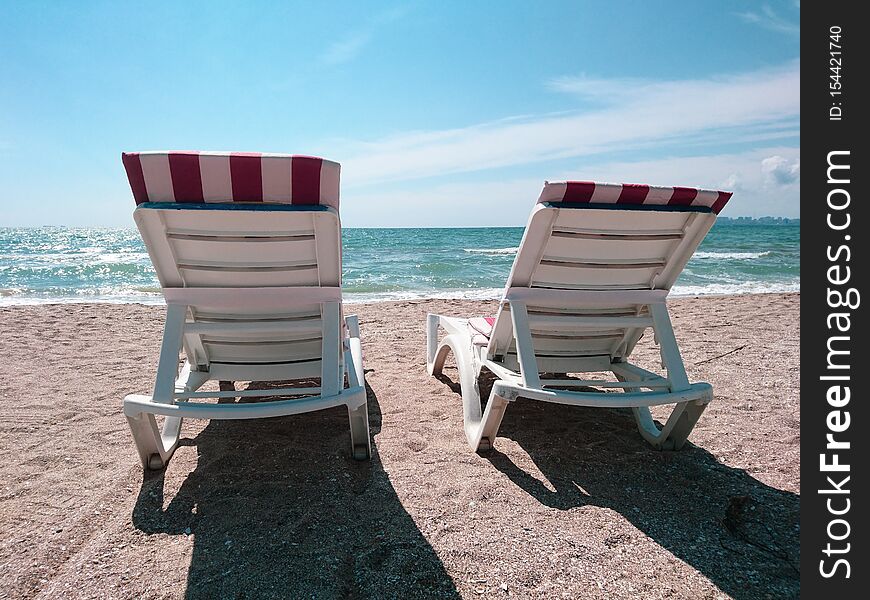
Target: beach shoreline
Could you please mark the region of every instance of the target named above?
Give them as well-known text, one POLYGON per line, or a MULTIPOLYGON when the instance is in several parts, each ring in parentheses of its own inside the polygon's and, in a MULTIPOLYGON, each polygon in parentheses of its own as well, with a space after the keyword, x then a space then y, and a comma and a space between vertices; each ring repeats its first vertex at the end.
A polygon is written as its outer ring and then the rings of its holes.
MULTIPOLYGON (((799 292, 673 298, 669 305, 690 380, 711 382, 715 397, 681 452, 655 452, 640 438, 629 413, 519 401, 509 407, 493 452, 478 456, 465 443, 456 369, 450 366, 440 381, 425 372, 425 314, 431 312, 460 316, 494 314, 496 300, 424 299, 347 305, 345 312, 360 317, 374 450, 370 463, 351 461, 346 414, 342 408, 291 417, 241 422, 184 422, 183 443, 165 472, 143 477, 119 402, 126 393, 148 393, 153 385, 165 309, 160 305, 83 303, 0 306, 0 386, 0 448, 9 459, 0 463, 0 530, 0 588, 10 597, 287 597, 615 597, 794 597, 799 593, 798 552, 800 491, 799 292)), ((635 351, 640 364, 654 367, 658 356, 647 335, 635 351)))
MULTIPOLYGON (((504 292, 504 288, 497 288, 492 291, 486 290, 456 291, 455 295, 448 293, 442 294, 422 295, 418 297, 373 299, 365 298, 357 298, 352 294, 344 294, 344 304, 353 306, 366 305, 377 305, 385 303, 394 303, 440 301, 490 302, 499 300, 504 292), (486 292, 485 296, 476 297, 470 294, 476 292, 486 292)), ((9 307, 75 305, 89 304, 102 305, 166 306, 161 294, 155 294, 154 301, 81 298, 27 298, 6 303, 0 297, 0 310, 9 307)), ((799 288, 791 289, 777 289, 773 291, 727 292, 720 293, 710 292, 699 293, 673 292, 669 293, 669 300, 692 298, 713 298, 794 294, 800 294, 799 288)))

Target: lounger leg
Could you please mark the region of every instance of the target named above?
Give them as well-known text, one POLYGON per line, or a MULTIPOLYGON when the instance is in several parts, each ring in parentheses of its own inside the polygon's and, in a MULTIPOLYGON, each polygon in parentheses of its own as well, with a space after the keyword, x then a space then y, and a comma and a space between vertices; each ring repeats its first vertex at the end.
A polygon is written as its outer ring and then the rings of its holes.
POLYGON ((126 416, 142 465, 146 469, 158 470, 163 467, 163 457, 169 454, 165 446, 153 415, 145 413, 139 413, 134 416, 126 416), (156 457, 153 462, 151 457, 156 457))
MULTIPOLYGON (((659 429, 654 420, 648 407, 632 407, 640 435, 655 448, 659 450, 678 450, 683 447, 687 439, 706 407, 712 399, 712 392, 706 397, 701 399, 677 404, 663 427, 659 429)), ((620 381, 625 381, 629 378, 619 374, 615 374, 620 381)), ((638 391, 638 388, 626 388, 626 392, 638 391)))
MULTIPOLYGON (((632 408, 641 436, 657 449, 678 450, 683 447, 690 433, 713 396, 708 397, 700 400, 678 403, 662 428, 657 427, 648 407, 636 407, 632 408)), ((656 339, 660 346, 662 361, 668 375, 671 391, 681 391, 689 388, 689 383, 665 303, 654 303, 649 306, 653 320, 656 339)), ((632 381, 636 378, 615 373, 620 381, 632 381)), ((627 388, 626 392, 639 391, 639 388, 627 388)))
MULTIPOLYGON (((369 425, 367 399, 363 390, 358 397, 352 398, 348 405, 348 411, 353 457, 357 460, 365 460, 371 458, 371 439, 369 425)), ((360 386, 365 387, 361 345, 359 335, 359 328, 357 316, 348 316, 345 321, 350 335, 348 341, 350 361, 345 354, 346 369, 349 385, 353 387, 360 386)))
MULTIPOLYGON (((202 385, 208 378, 206 374, 191 370, 189 363, 185 363, 181 373, 177 373, 178 357, 182 343, 184 324, 187 309, 186 305, 170 304, 167 308, 166 321, 153 397, 157 401, 169 403, 174 401, 173 392, 177 390, 191 391, 202 385)), ((144 468, 157 470, 164 467, 177 447, 183 419, 176 417, 167 417, 161 433, 153 414, 140 412, 132 414, 128 413, 124 408, 139 456, 144 468)))
POLYGON ((438 339, 438 328, 440 316, 436 314, 428 313, 427 318, 427 369, 430 375, 440 375, 442 371, 445 355, 436 368, 436 357, 439 348, 438 339))
MULTIPOLYGON (((127 416, 128 423, 131 429, 140 459, 144 467, 153 470, 158 470, 164 467, 173 453, 179 441, 183 419, 179 417, 166 417, 161 431, 153 414, 141 412, 127 416)), ((208 372, 193 371, 189 362, 185 362, 184 366, 175 383, 175 392, 193 392, 200 388, 209 378, 208 372)))
POLYGON ((668 439, 673 441, 673 446, 674 450, 680 450, 686 442, 688 437, 704 411, 708 405, 710 401, 693 401, 695 402, 683 403, 684 409, 679 415, 672 415, 668 422, 676 418, 676 422, 672 426, 668 439))
POLYGON ((679 403, 674 409, 664 426, 660 430, 652 418, 649 408, 645 407, 637 407, 633 408, 639 431, 644 438, 658 450, 678 450, 682 448, 695 425, 709 402, 701 400, 679 403))
POLYGON ((371 447, 367 404, 364 400, 358 407, 354 408, 348 407, 348 411, 353 453, 353 458, 360 461, 369 459, 371 456, 371 447))
MULTIPOLYGON (((637 422, 637 428, 641 436, 657 450, 678 450, 684 446, 690 434, 707 406, 713 399, 712 389, 701 399, 677 403, 661 430, 656 424, 648 407, 644 406, 636 406, 631 409, 637 422)), ((614 373, 619 381, 633 381, 639 379, 626 374, 614 373)), ((625 388, 626 392, 640 391, 640 388, 625 388)))
MULTIPOLYGON (((491 395, 485 415, 482 411, 478 381, 479 369, 476 369, 471 356, 471 341, 469 336, 457 333, 453 333, 444 337, 434 351, 429 347, 428 367, 429 373, 436 376, 441 374, 447 357, 453 352, 459 373, 460 385, 463 404, 464 428, 469 446, 476 451, 489 450, 492 446, 506 406, 506 400, 495 395, 491 395)), ((438 315, 430 315, 429 324, 431 329, 434 316, 436 330, 438 315)), ((437 333, 429 331, 430 346, 433 339, 437 340, 437 333)))
POLYGON ((492 449, 494 441, 496 437, 508 405, 510 401, 506 398, 497 392, 498 385, 494 385, 485 410, 476 434, 476 448, 474 441, 470 442, 476 451, 486 451, 492 449))

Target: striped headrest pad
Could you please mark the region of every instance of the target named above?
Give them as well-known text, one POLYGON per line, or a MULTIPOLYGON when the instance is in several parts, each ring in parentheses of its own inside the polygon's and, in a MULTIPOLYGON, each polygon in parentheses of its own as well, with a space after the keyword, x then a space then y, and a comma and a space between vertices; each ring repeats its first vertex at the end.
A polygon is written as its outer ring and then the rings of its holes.
POLYGON ((732 195, 733 192, 715 191, 686 187, 666 187, 637 184, 624 184, 602 183, 587 181, 569 181, 567 182, 545 182, 543 190, 538 200, 539 203, 552 202, 613 204, 626 205, 669 205, 709 207, 715 214, 719 214, 732 195))
POLYGON ((249 202, 281 203, 299 205, 323 205, 338 209, 340 168, 338 163, 315 157, 275 154, 177 151, 122 153, 122 159, 137 205, 148 202, 210 203, 249 202))

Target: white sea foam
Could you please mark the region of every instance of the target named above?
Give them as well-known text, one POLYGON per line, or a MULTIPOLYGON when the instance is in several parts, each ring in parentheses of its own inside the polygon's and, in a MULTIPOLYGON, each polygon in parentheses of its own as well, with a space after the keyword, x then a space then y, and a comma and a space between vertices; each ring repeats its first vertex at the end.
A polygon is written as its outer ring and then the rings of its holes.
POLYGON ((488 255, 509 255, 514 254, 518 251, 519 247, 509 247, 507 248, 467 248, 463 249, 464 252, 473 253, 483 254, 488 255))
MULTIPOLYGON (((694 253, 693 258, 700 259, 724 259, 747 260, 755 259, 770 255, 771 251, 755 252, 706 252, 703 251, 694 253)), ((464 248, 463 252, 488 255, 509 255, 516 254, 518 247, 509 247, 505 248, 464 248)))
POLYGON ((98 263, 111 264, 133 264, 146 263, 150 265, 148 252, 117 252, 115 253, 107 253, 99 254, 96 258, 98 263))
MULTIPOLYGON (((18 295, 19 290, 3 290, 4 294, 0 294, 0 306, 91 303, 164 305, 163 295, 156 291, 152 292, 131 288, 126 288, 106 293, 80 293, 75 296, 52 297, 44 296, 29 296, 25 293, 18 295)), ((354 293, 344 292, 344 303, 349 304, 372 303, 437 299, 450 300, 499 300, 503 293, 503 288, 482 288, 463 290, 428 290, 354 293)), ((671 292, 672 296, 740 295, 751 294, 800 292, 800 281, 776 283, 750 282, 737 283, 675 286, 671 292)))
POLYGON ((482 289, 458 290, 430 290, 379 292, 358 293, 346 292, 343 295, 344 302, 348 304, 373 303, 392 301, 426 300, 431 299, 466 300, 498 300, 503 293, 504 288, 480 288, 482 289))
POLYGON ((694 253, 692 258, 697 259, 737 259, 748 260, 755 259, 767 256, 771 253, 770 251, 758 252, 705 252, 701 251, 694 253))
POLYGON ((26 266, 30 267, 41 266, 55 267, 71 265, 75 266, 101 264, 131 264, 150 263, 148 253, 143 251, 113 252, 76 251, 78 252, 54 253, 6 254, 0 255, 0 261, 10 263, 10 266, 26 266))
POLYGON ((156 296, 139 296, 133 295, 127 296, 120 295, 116 296, 92 296, 70 297, 30 297, 26 296, 16 297, 0 297, 0 307, 9 306, 25 306, 40 305, 63 304, 83 304, 87 303, 108 304, 133 304, 156 305, 164 305, 165 303, 162 295, 156 296))
POLYGON ((109 304, 128 304, 135 303, 151 305, 161 305, 165 303, 159 287, 151 288, 126 287, 118 288, 101 287, 99 288, 85 288, 76 291, 74 295, 53 296, 49 295, 34 295, 26 290, 16 289, 5 289, 0 296, 0 306, 14 306, 58 304, 104 303, 109 304))
POLYGON ((800 292, 800 281, 778 282, 774 283, 762 282, 750 282, 719 284, 691 285, 676 285, 671 292, 672 296, 730 295, 800 292))
MULTIPOLYGON (((349 304, 362 303, 375 303, 379 302, 436 299, 483 300, 496 300, 501 298, 504 291, 503 287, 467 290, 430 290, 391 292, 357 293, 344 293, 344 301, 349 304)), ((751 294, 800 292, 800 281, 768 283, 760 282, 745 282, 739 283, 675 286, 671 292, 672 296, 740 295, 751 294)))

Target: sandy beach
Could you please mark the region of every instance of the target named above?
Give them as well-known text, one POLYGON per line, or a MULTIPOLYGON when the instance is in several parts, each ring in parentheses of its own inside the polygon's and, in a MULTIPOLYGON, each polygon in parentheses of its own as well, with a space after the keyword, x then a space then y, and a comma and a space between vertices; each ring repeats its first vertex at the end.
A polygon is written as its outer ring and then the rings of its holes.
MULTIPOLYGON (((360 315, 373 439, 373 458, 363 464, 351 460, 345 409, 261 421, 185 423, 182 445, 165 471, 144 476, 119 406, 125 393, 149 393, 155 373, 165 308, 139 305, 75 304, 0 308, 0 476, 0 598, 792 598, 799 594, 799 293, 675 299, 670 306, 690 380, 711 382, 716 396, 681 452, 657 452, 643 442, 627 412, 574 408, 519 400, 509 408, 493 451, 478 456, 466 446, 455 367, 441 381, 425 374, 425 314, 430 311, 469 316, 491 314, 496 303, 438 300, 349 305, 346 311, 360 315)), ((657 354, 648 335, 637 348, 638 363, 652 365, 657 354)))

